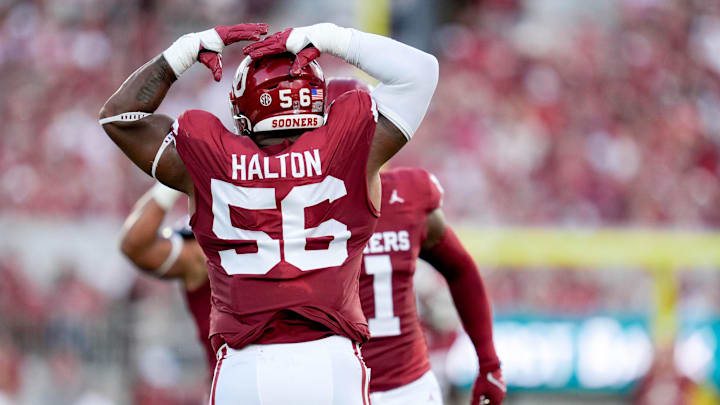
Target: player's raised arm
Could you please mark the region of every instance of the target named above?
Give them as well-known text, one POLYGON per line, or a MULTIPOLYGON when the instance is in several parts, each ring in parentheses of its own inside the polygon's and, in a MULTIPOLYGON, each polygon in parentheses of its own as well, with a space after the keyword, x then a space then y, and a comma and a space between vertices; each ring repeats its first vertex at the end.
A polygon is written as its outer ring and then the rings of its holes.
POLYGON ((123 254, 142 271, 154 277, 165 279, 182 279, 190 290, 206 281, 207 277, 205 269, 199 272, 198 268, 202 268, 204 257, 197 258, 202 255, 196 249, 192 249, 180 234, 161 235, 159 231, 167 211, 171 208, 181 193, 167 187, 160 183, 156 183, 153 187, 139 199, 132 211, 126 219, 121 232, 121 241, 120 248, 123 254))
POLYGON ((492 334, 492 317, 487 293, 478 269, 469 253, 463 246, 453 231, 446 225, 442 211, 438 208, 427 216, 427 236, 423 244, 420 256, 442 274, 447 281, 456 308, 465 330, 473 343, 479 360, 479 374, 473 389, 472 405, 497 405, 502 403, 506 389, 500 367, 500 363, 495 351, 492 334))
POLYGON ((106 102, 100 112, 100 123, 108 135, 139 168, 158 179, 165 184, 188 194, 192 192, 192 182, 183 164, 174 147, 172 129, 173 119, 168 116, 154 113, 161 103, 173 82, 186 70, 198 60, 211 70, 216 81, 220 80, 222 73, 221 52, 226 45, 242 40, 256 40, 268 31, 266 24, 240 24, 232 26, 223 26, 197 33, 186 34, 173 43, 168 49, 136 70, 106 102))
MULTIPOLYGON (((437 84, 439 70, 437 60, 434 56, 389 38, 352 29, 339 27, 329 22, 310 26, 290 29, 272 35, 264 40, 247 46, 244 52, 254 58, 287 51, 297 54, 311 44, 321 52, 329 53, 354 65, 380 81, 379 85, 373 90, 372 95, 380 114, 368 163, 369 179, 411 138, 423 119, 437 84)), ((293 71, 308 63, 313 58, 305 56, 296 58, 293 71)))

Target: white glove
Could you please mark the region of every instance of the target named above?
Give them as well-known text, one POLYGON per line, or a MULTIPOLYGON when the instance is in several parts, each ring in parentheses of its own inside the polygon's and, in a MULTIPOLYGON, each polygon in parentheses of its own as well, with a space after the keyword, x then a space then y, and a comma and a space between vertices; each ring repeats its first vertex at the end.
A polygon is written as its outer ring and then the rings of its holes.
POLYGON ((259 40, 260 36, 267 33, 267 24, 248 23, 229 26, 220 26, 200 32, 183 35, 164 51, 163 55, 177 77, 178 77, 197 61, 199 60, 211 70, 216 81, 221 79, 222 72, 221 53, 225 46, 243 40, 259 40))

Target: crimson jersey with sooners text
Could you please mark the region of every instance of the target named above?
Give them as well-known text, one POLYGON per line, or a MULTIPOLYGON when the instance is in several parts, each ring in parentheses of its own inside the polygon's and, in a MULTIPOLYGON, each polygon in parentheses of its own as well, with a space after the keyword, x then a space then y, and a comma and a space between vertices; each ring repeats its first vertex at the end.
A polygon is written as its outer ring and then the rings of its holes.
POLYGON ((195 211, 191 219, 192 229, 206 256, 212 290, 211 335, 219 335, 229 346, 238 349, 251 343, 285 343, 312 340, 336 334, 361 342, 367 339, 368 331, 358 295, 358 283, 362 251, 375 227, 377 216, 367 194, 366 166, 377 118, 371 98, 367 92, 351 91, 338 98, 330 109, 325 126, 303 133, 295 142, 260 148, 250 138, 229 133, 215 116, 204 111, 190 110, 180 115, 176 127, 176 148, 194 182, 195 211))
POLYGON ((362 346, 363 356, 371 371, 370 392, 384 391, 400 387, 418 379, 430 369, 426 343, 417 313, 413 283, 413 278, 422 243, 426 237, 426 218, 429 213, 441 206, 442 190, 432 176, 424 170, 402 168, 381 173, 382 187, 381 217, 375 231, 364 251, 363 267, 360 282, 360 294, 363 310, 368 320, 371 339, 362 346))

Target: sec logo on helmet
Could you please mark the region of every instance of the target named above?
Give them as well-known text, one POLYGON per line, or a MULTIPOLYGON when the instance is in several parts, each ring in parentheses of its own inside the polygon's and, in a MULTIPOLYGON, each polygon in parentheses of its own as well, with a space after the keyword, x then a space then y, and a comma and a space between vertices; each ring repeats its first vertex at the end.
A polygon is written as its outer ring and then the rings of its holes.
POLYGON ((259 100, 261 104, 262 105, 267 107, 268 106, 272 103, 272 99, 271 95, 267 93, 262 93, 259 100))

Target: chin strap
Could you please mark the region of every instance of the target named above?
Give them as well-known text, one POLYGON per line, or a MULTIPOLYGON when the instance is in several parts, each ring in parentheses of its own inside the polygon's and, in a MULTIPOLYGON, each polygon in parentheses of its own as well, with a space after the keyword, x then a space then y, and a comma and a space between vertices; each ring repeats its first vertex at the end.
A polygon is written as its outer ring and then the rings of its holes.
POLYGON ((102 125, 113 122, 128 122, 137 121, 142 119, 153 114, 145 112, 127 112, 121 114, 109 117, 103 118, 99 120, 100 125, 102 125))
POLYGON ((253 131, 253 127, 251 122, 246 116, 242 115, 233 115, 234 122, 237 135, 247 136, 251 135, 253 131), (242 122, 244 125, 243 129, 241 129, 239 122, 242 122))

